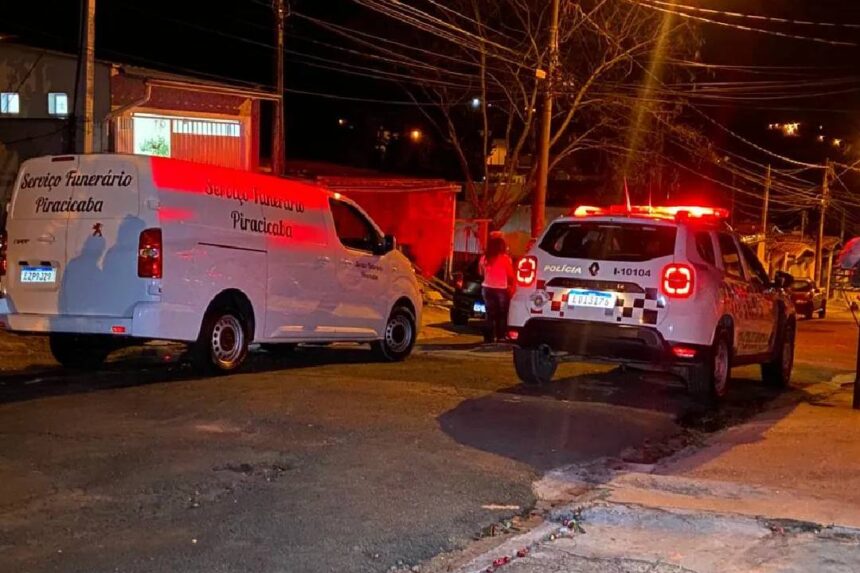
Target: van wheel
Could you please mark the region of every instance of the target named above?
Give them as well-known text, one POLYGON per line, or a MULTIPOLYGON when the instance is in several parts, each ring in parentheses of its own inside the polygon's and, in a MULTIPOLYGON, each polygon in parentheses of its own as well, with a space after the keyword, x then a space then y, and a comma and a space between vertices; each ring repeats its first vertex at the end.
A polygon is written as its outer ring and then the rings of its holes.
POLYGON ((65 368, 81 370, 96 370, 104 363, 112 348, 103 337, 82 335, 62 334, 51 334, 49 341, 50 350, 54 358, 65 368))
POLYGON ((537 348, 525 348, 515 347, 513 353, 513 359, 516 373, 519 379, 526 385, 538 385, 547 384, 551 382, 557 368, 558 362, 551 352, 549 346, 543 345, 537 348))
POLYGON ((770 361, 761 365, 762 378, 765 383, 777 388, 786 388, 790 385, 790 381, 793 368, 795 337, 795 330, 794 325, 790 323, 785 327, 779 339, 777 348, 770 361))
POLYGON ((225 373, 237 370, 244 362, 248 354, 249 334, 245 321, 239 312, 230 305, 210 309, 204 318, 199 337, 192 350, 192 363, 195 369, 202 373, 225 373))
POLYGON ((381 360, 389 362, 402 361, 410 355, 416 341, 416 322, 414 314, 406 306, 399 306, 394 308, 384 328, 382 340, 373 342, 371 346, 374 352, 381 360))
POLYGON ((726 396, 731 377, 731 337, 725 328, 721 327, 716 334, 713 346, 709 351, 703 363, 694 365, 688 368, 687 382, 688 390, 695 400, 705 405, 712 406, 726 396))

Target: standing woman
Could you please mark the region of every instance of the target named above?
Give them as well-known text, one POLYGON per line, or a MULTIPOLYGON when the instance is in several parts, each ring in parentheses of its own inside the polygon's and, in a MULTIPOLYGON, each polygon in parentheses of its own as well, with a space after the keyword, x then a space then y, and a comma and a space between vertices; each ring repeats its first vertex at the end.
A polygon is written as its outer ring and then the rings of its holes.
POLYGON ((512 260, 507 251, 507 247, 504 237, 499 233, 494 233, 490 236, 484 255, 481 259, 479 264, 482 277, 483 296, 487 311, 488 326, 485 338, 488 342, 506 340, 507 318, 510 300, 510 288, 514 285, 515 276, 512 260))

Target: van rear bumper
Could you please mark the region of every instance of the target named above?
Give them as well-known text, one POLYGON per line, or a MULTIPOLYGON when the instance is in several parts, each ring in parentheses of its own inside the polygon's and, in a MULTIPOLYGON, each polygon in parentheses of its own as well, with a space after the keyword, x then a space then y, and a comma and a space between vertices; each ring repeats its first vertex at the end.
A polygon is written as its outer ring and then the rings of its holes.
POLYGON ((158 302, 146 303, 138 303, 134 308, 132 317, 114 317, 10 313, 0 301, 0 323, 13 332, 37 334, 41 333, 46 334, 54 332, 85 334, 96 334, 131 337, 145 339, 156 339, 186 341, 197 340, 201 319, 198 312, 181 305, 172 305, 158 302))

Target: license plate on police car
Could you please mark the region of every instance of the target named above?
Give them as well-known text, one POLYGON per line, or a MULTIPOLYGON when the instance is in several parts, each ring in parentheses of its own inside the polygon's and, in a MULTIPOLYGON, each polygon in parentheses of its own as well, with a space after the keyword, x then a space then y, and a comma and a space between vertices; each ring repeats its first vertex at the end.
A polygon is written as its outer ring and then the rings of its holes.
POLYGON ((576 290, 571 290, 568 296, 568 305, 576 307, 605 308, 604 309, 615 307, 615 295, 611 293, 598 291, 576 290))
POLYGON ((21 283, 40 284, 48 284, 56 282, 56 268, 50 267, 32 267, 28 266, 22 268, 20 276, 21 283))

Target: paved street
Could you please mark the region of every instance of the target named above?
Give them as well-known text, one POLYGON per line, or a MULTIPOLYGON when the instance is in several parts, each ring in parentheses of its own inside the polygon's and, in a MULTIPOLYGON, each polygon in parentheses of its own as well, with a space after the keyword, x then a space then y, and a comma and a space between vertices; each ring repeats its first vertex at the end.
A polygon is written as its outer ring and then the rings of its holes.
MULTIPOLYGON (((66 376, 49 365, 38 340, 3 337, 0 343, 0 571, 384 571, 395 565, 416 565, 441 552, 463 547, 490 524, 528 511, 535 502, 531 484, 551 468, 613 455, 648 462, 665 453, 657 446, 683 430, 710 431, 739 421, 765 408, 776 395, 758 382, 757 368, 739 369, 728 405, 717 415, 697 413, 680 388, 660 377, 590 365, 563 365, 558 381, 546 389, 526 389, 517 384, 505 348, 478 346, 474 335, 425 340, 417 354, 404 364, 369 364, 366 350, 347 348, 307 348, 286 359, 256 354, 246 374, 197 380, 176 359, 173 347, 158 347, 127 353, 96 376, 66 376)), ((855 326, 844 318, 801 322, 794 399, 803 399, 803 388, 852 369, 855 326)))

